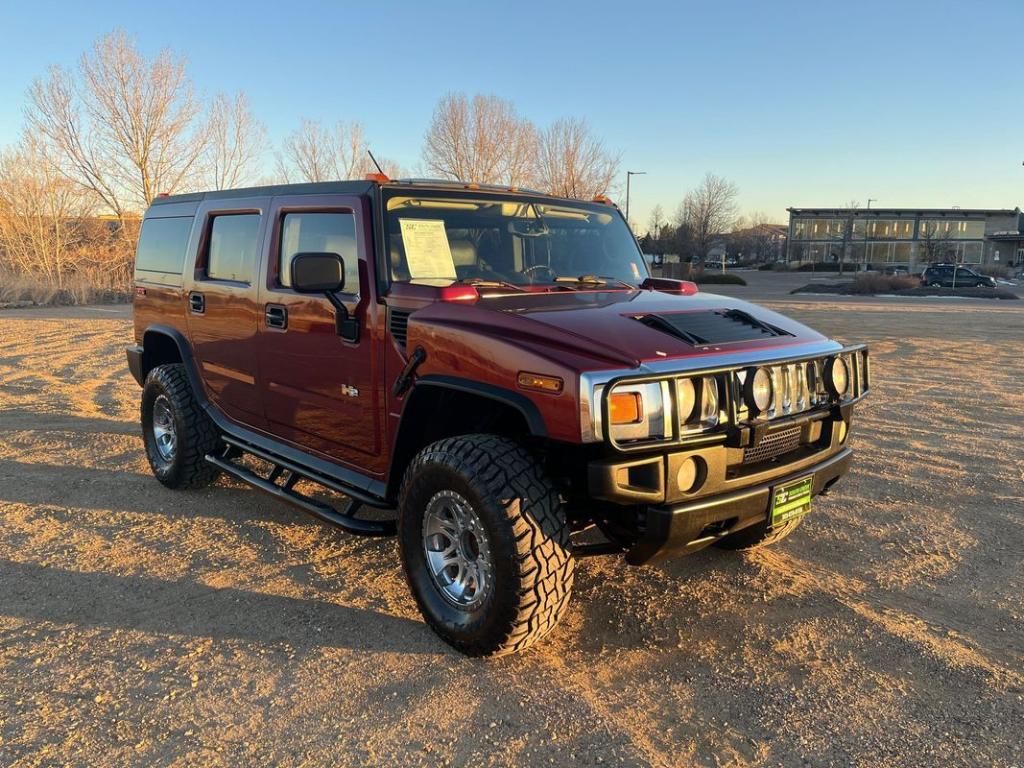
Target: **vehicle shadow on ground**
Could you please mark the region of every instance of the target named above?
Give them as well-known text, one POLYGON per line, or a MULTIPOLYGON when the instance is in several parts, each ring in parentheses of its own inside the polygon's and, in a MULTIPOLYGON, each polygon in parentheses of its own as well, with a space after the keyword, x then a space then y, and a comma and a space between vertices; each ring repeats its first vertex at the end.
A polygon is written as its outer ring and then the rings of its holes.
POLYGON ((258 593, 231 588, 218 588, 187 580, 171 581, 139 576, 123 576, 109 573, 72 571, 0 559, 0 614, 31 620, 115 630, 251 641, 260 644, 284 643, 300 651, 322 648, 344 648, 359 651, 438 654, 444 648, 421 622, 368 610, 317 600, 258 593))
POLYGON ((0 427, 4 431, 28 430, 35 431, 70 431, 93 434, 140 435, 141 431, 138 422, 109 418, 95 418, 70 415, 63 413, 50 413, 16 409, 0 410, 0 427))
MULTIPOLYGON (((169 520, 215 518, 236 523, 272 521, 314 525, 325 525, 292 508, 223 475, 214 485, 200 490, 176 491, 167 489, 148 473, 99 467, 77 467, 46 463, 0 459, 0 502, 31 505, 45 505, 128 513, 161 515, 169 520), (53 483, 58 476, 61 482, 53 483)), ((366 506, 359 516, 369 519, 383 519, 393 516, 394 512, 366 506)), ((320 494, 324 500, 345 507, 345 497, 320 494)))

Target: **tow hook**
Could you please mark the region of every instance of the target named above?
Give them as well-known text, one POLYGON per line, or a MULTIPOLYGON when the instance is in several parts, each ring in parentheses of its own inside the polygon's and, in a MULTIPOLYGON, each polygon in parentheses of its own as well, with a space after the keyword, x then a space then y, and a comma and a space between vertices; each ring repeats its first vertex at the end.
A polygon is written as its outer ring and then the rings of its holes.
POLYGON ((396 379, 392 389, 392 393, 394 397, 400 397, 406 393, 413 382, 414 375, 417 368, 426 360, 427 354, 422 347, 417 347, 411 355, 405 366, 396 379))

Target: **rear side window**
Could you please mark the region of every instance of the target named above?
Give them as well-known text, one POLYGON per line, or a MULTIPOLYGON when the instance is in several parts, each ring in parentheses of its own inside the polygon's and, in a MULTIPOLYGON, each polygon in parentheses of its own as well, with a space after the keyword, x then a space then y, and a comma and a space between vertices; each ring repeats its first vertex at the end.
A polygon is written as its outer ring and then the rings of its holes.
POLYGON ((207 258, 207 278, 243 282, 251 282, 258 249, 258 238, 260 218, 259 214, 216 215, 212 220, 207 258))
POLYGON ((345 266, 345 293, 359 293, 358 252, 355 233, 355 219, 353 213, 323 212, 286 213, 283 221, 280 250, 279 283, 286 288, 291 286, 291 260, 296 254, 306 252, 320 252, 337 253, 343 258, 345 266))
POLYGON ((193 221, 193 217, 148 218, 144 220, 141 231, 136 256, 136 270, 181 274, 184 262, 193 221))

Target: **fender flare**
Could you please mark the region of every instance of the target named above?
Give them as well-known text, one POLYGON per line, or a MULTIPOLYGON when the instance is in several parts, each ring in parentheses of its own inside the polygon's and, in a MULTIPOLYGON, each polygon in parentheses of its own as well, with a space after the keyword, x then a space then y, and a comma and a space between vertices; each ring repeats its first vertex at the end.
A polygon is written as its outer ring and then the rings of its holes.
POLYGON ((524 395, 498 386, 453 376, 431 374, 416 378, 405 405, 393 438, 387 478, 387 498, 394 502, 402 481, 402 468, 413 457, 401 448, 402 441, 414 416, 410 405, 417 392, 427 388, 437 388, 476 395, 509 407, 522 416, 531 436, 545 439, 548 435, 546 426, 537 406, 524 395))
MULTIPOLYGON (((532 437, 545 438, 549 435, 544 420, 536 404, 523 394, 499 386, 454 376, 436 375, 426 375, 415 380, 413 389, 424 386, 437 387, 474 394, 509 406, 522 415, 532 437)), ((403 408, 403 419, 406 412, 403 408)))
POLYGON ((170 326, 159 324, 147 326, 142 335, 142 345, 143 365, 140 371, 142 375, 140 384, 144 383, 145 376, 148 371, 144 365, 145 361, 145 344, 147 336, 152 334, 165 336, 173 341, 177 349, 195 396, 199 399, 204 408, 208 405, 203 386, 198 374, 192 352, 189 344, 183 333, 179 330, 170 326))

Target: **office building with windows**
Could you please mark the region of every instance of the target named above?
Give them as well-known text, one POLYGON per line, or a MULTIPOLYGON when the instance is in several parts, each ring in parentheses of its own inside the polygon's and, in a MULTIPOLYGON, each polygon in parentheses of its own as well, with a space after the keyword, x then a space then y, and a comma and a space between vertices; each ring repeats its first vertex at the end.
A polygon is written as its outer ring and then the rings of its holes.
POLYGON ((901 265, 911 270, 937 261, 969 264, 1024 265, 1024 215, 1019 208, 995 210, 971 209, 908 209, 790 208, 787 260, 791 262, 843 262, 877 268, 901 265))

